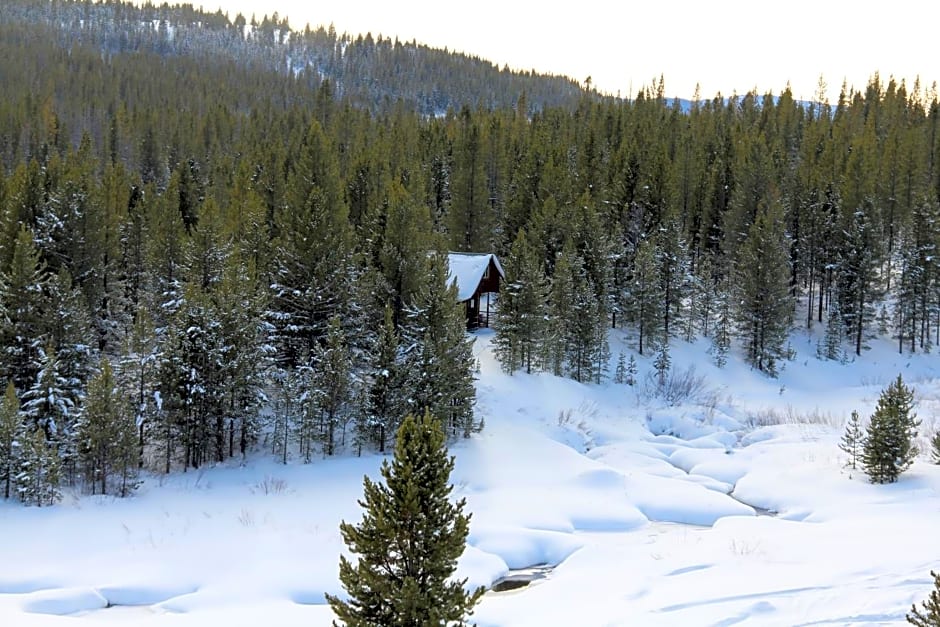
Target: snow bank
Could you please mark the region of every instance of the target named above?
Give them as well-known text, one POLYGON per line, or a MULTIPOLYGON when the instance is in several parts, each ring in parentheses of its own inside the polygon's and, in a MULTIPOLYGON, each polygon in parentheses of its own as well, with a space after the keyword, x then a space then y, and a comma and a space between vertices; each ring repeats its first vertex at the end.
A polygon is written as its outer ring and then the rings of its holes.
POLYGON ((116 584, 97 587, 97 592, 103 596, 111 606, 145 606, 157 604, 179 596, 193 593, 197 591, 197 586, 188 585, 158 584, 154 585, 140 584, 116 584))
POLYGON ((498 556, 508 568, 515 569, 544 564, 555 565, 563 561, 575 551, 583 546, 583 542, 570 534, 534 529, 521 529, 513 527, 473 528, 467 543, 481 551, 498 556))
POLYGON ((108 600, 94 589, 81 587, 44 590, 27 594, 21 602, 22 611, 29 613, 57 615, 67 615, 85 611, 102 609, 108 607, 108 600))

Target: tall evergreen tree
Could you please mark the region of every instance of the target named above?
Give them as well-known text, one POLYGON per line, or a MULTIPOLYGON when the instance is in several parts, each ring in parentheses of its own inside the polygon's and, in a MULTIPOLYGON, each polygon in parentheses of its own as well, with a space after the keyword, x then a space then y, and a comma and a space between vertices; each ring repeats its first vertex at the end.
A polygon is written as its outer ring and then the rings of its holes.
POLYGON ((845 321, 842 312, 839 301, 836 295, 830 303, 827 319, 826 331, 821 343, 818 347, 817 352, 821 359, 844 361, 845 357, 845 353, 842 346, 846 333, 845 321))
POLYGON ((789 256, 783 222, 782 207, 778 201, 763 204, 754 222, 739 249, 734 269, 737 306, 735 312, 738 333, 745 344, 747 361, 758 369, 772 376, 777 374, 780 360, 784 358, 784 345, 791 325, 792 305, 789 289, 789 256))
POLYGON ((447 258, 439 253, 428 256, 424 281, 408 314, 408 320, 403 330, 404 349, 409 387, 412 392, 410 403, 417 410, 427 410, 444 421, 447 433, 468 436, 476 427, 474 420, 475 393, 472 350, 473 338, 467 335, 462 306, 457 303, 457 288, 454 283, 448 284, 447 258))
POLYGON ((910 467, 917 453, 914 441, 920 422, 913 411, 913 390, 907 387, 900 375, 881 394, 867 429, 866 438, 861 457, 862 464, 872 483, 894 483, 902 473, 910 467))
MULTIPOLYGON (((330 320, 325 344, 317 349, 314 359, 313 402, 321 421, 320 435, 326 455, 333 455, 337 446, 336 437, 337 427, 341 425, 343 438, 345 437, 346 426, 351 416, 351 383, 352 373, 350 356, 338 316, 330 320)), ((309 461, 309 452, 305 460, 309 461)))
POLYGON ((27 228, 21 228, 15 240, 9 269, 0 275, 0 308, 5 314, 6 324, 0 325, 0 379, 13 381, 16 388, 20 393, 25 392, 35 381, 40 368, 40 351, 47 340, 49 307, 47 301, 48 271, 34 243, 32 234, 27 228))
POLYGON ((363 427, 368 430, 369 440, 373 442, 380 452, 384 453, 389 439, 397 430, 399 422, 406 409, 406 392, 403 381, 405 373, 399 359, 399 337, 393 322, 393 310, 389 305, 385 312, 385 320, 380 333, 375 352, 369 365, 370 374, 363 427))
POLYGON ((42 430, 47 440, 56 444, 66 446, 70 443, 77 408, 67 392, 67 381, 61 374, 59 360, 52 345, 48 345, 40 352, 41 366, 35 381, 23 394, 23 410, 30 421, 30 429, 37 428, 42 430))
POLYGON ((856 355, 861 355, 861 351, 866 347, 866 341, 872 332, 871 327, 875 318, 875 306, 884 294, 879 285, 878 269, 880 254, 879 240, 871 223, 870 209, 853 212, 852 219, 844 233, 845 240, 838 264, 837 299, 850 337, 854 345, 856 355))
POLYGON ((514 243, 506 266, 510 280, 502 287, 496 319, 496 336, 494 340, 494 351, 504 370, 511 373, 523 367, 528 374, 541 366, 539 358, 547 331, 546 326, 548 287, 537 251, 528 241, 524 230, 520 231, 514 243))
POLYGON ((0 402, 0 481, 3 487, 3 498, 8 499, 13 495, 13 490, 18 472, 21 464, 22 449, 24 444, 25 427, 20 409, 20 404, 13 383, 9 381, 3 398, 0 402))
POLYGON ((657 347, 662 340, 664 331, 662 324, 665 316, 661 313, 664 305, 659 288, 655 245, 652 241, 646 240, 639 244, 634 264, 633 279, 631 285, 631 303, 627 316, 637 328, 638 336, 638 354, 643 355, 649 352, 649 347, 657 347))
POLYGON ((137 429, 133 411, 125 393, 121 390, 110 364, 106 359, 102 361, 100 372, 89 382, 88 395, 77 430, 78 452, 86 486, 90 487, 92 493, 107 494, 111 492, 123 497, 136 487, 136 476, 138 465, 137 429), (110 482, 116 478, 116 485, 110 482))
POLYGON ((48 443, 42 429, 37 429, 30 435, 26 436, 22 449, 19 472, 16 477, 17 491, 22 501, 27 504, 39 506, 51 505, 59 498, 60 474, 60 460, 54 446, 48 443))
POLYGON ((449 482, 455 461, 447 455, 444 433, 435 417, 426 412, 422 418, 406 417, 398 433, 393 462, 383 461, 381 472, 385 485, 364 477, 363 518, 358 526, 342 522, 341 531, 345 543, 358 558, 354 566, 344 555, 340 559, 340 579, 348 595, 345 599, 327 594, 327 600, 341 622, 349 627, 379 625, 394 627, 417 625, 464 625, 483 593, 482 587, 470 593, 465 588, 466 580, 451 581, 459 557, 464 551, 471 516, 464 513, 465 499, 450 502, 452 487, 449 482))

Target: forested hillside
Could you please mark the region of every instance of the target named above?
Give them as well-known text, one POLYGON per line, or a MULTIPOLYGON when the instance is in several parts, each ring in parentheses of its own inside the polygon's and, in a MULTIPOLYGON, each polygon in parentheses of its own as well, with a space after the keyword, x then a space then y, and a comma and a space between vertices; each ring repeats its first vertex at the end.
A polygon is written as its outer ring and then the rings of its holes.
POLYGON ((200 65, 222 65, 238 68, 239 73, 226 79, 226 90, 242 91, 242 72, 292 75, 296 89, 274 92, 288 104, 302 100, 328 78, 336 95, 355 105, 384 113, 399 105, 426 115, 442 115, 451 107, 471 106, 506 107, 514 105, 519 93, 527 93, 529 107, 574 106, 583 90, 570 78, 499 68, 487 60, 371 34, 353 35, 338 32, 331 26, 290 25, 286 16, 260 14, 228 16, 194 9, 192 5, 143 4, 139 9, 126 0, 84 1, 10 0, 0 4, 0 23, 12 30, 22 53, 47 56, 50 42, 61 50, 79 48, 112 57, 131 54, 141 78, 154 66, 183 57, 200 65))
MULTIPOLYGON (((108 11, 133 24, 144 14, 123 4, 14 1, 0 6, 0 321, 0 381, 9 386, 0 408, 0 490, 29 502, 47 504, 66 480, 99 492, 127 492, 140 465, 164 472, 226 459, 262 445, 283 460, 386 447, 403 413, 429 406, 456 438, 480 427, 473 413, 472 360, 442 256, 430 250, 493 251, 503 257, 509 279, 501 295, 496 344, 504 368, 549 371, 585 381, 602 381, 608 374, 607 328, 626 328, 636 335, 635 350, 669 368, 669 342, 708 336, 717 364, 734 351, 771 377, 785 365, 791 329, 826 325, 819 358, 851 361, 875 334, 892 334, 900 351, 929 351, 940 342, 940 269, 935 249, 940 235, 940 104, 935 91, 873 78, 864 92, 845 91, 836 104, 797 104, 790 93, 715 97, 684 112, 666 100, 662 83, 626 102, 584 94, 574 106, 529 106, 527 86, 514 93, 515 106, 464 106, 433 117, 402 100, 378 109, 363 106, 363 92, 310 72, 280 72, 282 48, 244 39, 220 17, 162 8, 205 27, 166 23, 118 36, 106 26, 108 11)), ((317 33, 282 35, 288 42, 325 36, 317 33)), ((493 103, 483 91, 468 99, 493 103)), ((275 19, 257 31, 285 26, 275 19)))

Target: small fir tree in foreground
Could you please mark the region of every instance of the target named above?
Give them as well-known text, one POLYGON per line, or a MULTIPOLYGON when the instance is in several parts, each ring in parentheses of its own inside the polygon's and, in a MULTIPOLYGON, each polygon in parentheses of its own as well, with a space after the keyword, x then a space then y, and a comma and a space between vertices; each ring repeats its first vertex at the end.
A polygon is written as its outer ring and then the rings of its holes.
POLYGON ((940 575, 932 571, 930 573, 934 580, 934 588, 931 592, 927 600, 922 602, 922 609, 918 609, 916 605, 912 605, 911 612, 906 615, 907 622, 918 627, 940 627, 940 575))
POLYGON ((381 472, 385 485, 364 478, 363 518, 359 526, 343 522, 340 528, 345 544, 359 558, 355 564, 340 556, 340 579, 350 598, 343 599, 327 594, 328 602, 342 624, 352 627, 361 626, 463 625, 482 595, 483 588, 468 593, 465 589, 466 580, 450 581, 468 536, 470 515, 463 513, 465 499, 451 503, 449 478, 455 460, 447 455, 444 434, 438 421, 426 411, 422 419, 406 416, 398 432, 393 462, 383 462, 381 472))
POLYGON ((625 383, 630 386, 635 386, 637 378, 638 368, 635 357, 632 353, 627 364, 626 370, 626 374, 625 383))
POLYGON ((838 447, 850 457, 847 465, 853 469, 857 469, 857 463, 865 443, 865 436, 861 428, 858 411, 853 411, 850 419, 846 425, 846 429, 838 447))
POLYGON ((616 364, 614 379, 614 383, 622 385, 626 383, 626 379, 627 375, 626 370, 626 360, 623 352, 621 351, 618 355, 617 366, 616 364))
POLYGON ((661 392, 665 389, 671 365, 668 342, 664 341, 661 345, 654 364, 656 379, 657 389, 661 392))
POLYGON ((913 391, 906 386, 900 376, 882 392, 869 424, 861 458, 862 464, 872 483, 894 483, 902 473, 910 467, 917 453, 914 441, 920 423, 913 412, 913 391))

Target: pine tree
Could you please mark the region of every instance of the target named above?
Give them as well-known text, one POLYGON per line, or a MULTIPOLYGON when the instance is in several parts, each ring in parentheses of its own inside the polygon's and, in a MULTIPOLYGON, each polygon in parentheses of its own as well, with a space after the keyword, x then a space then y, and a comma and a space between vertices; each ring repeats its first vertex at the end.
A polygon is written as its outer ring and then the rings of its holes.
POLYGON ((554 265, 554 273, 551 279, 549 302, 549 312, 546 328, 546 336, 542 348, 542 360, 547 370, 557 376, 563 376, 566 357, 569 353, 570 327, 573 314, 573 305, 575 298, 575 284, 569 255, 563 253, 558 255, 554 265))
POLYGON ((938 431, 931 437, 931 448, 932 458, 935 464, 940 465, 940 431, 938 431))
POLYGON ((482 588, 469 593, 465 589, 466 580, 449 581, 464 550, 469 528, 470 514, 464 514, 465 499, 452 503, 449 479, 455 460, 447 455, 444 434, 437 419, 426 412, 423 418, 406 417, 398 431, 394 460, 384 462, 381 471, 385 485, 364 477, 363 519, 358 526, 343 522, 340 528, 345 544, 359 558, 354 566, 344 555, 340 559, 340 579, 349 599, 327 595, 328 602, 342 624, 352 627, 363 626, 404 627, 414 625, 463 625, 484 592, 482 588))
POLYGON ((849 460, 847 464, 853 469, 857 469, 857 463, 865 445, 865 436, 861 427, 858 412, 853 410, 851 417, 846 426, 846 429, 839 444, 839 448, 849 456, 849 460))
POLYGON ((905 615, 907 622, 918 627, 940 627, 940 574, 931 571, 931 576, 934 581, 934 588, 930 593, 927 600, 922 602, 922 609, 918 609, 916 605, 912 605, 911 612, 905 615))
POLYGON ((620 385, 625 384, 627 379, 626 360, 623 351, 619 351, 618 356, 617 363, 615 368, 614 383, 620 385))
POLYGON ((60 363, 53 347, 50 343, 40 353, 41 366, 35 381, 23 395, 23 410, 30 420, 32 428, 39 427, 50 442, 62 445, 68 445, 72 434, 72 428, 75 418, 74 414, 76 407, 67 391, 68 382, 60 373, 60 363))
POLYGON ((532 373, 540 364, 539 355, 547 332, 546 315, 548 296, 548 287, 537 251, 529 242, 524 231, 520 231, 513 245, 507 265, 507 271, 511 280, 503 287, 500 297, 495 327, 494 351, 504 371, 511 373, 520 368, 525 368, 526 373, 532 373))
POLYGON ((466 333, 466 325, 462 307, 457 301, 457 288, 455 284, 448 285, 447 258, 440 254, 432 254, 427 259, 426 274, 413 305, 409 308, 407 324, 403 328, 403 340, 411 407, 420 411, 428 410, 445 422, 447 433, 468 436, 477 426, 474 422, 475 395, 472 347, 474 339, 466 333))
POLYGON ((643 356, 650 346, 655 346, 662 339, 663 331, 662 323, 665 317, 663 313, 664 305, 658 283, 658 274, 655 245, 647 239, 639 245, 634 264, 633 279, 631 285, 631 298, 627 316, 638 329, 638 353, 643 356))
POLYGON ((565 357, 566 373, 577 381, 582 382, 601 379, 602 369, 606 369, 609 351, 603 314, 590 278, 586 275, 582 258, 573 254, 571 265, 574 291, 571 306, 572 310, 565 326, 567 336, 565 357))
POLYGON ((817 351, 820 357, 829 360, 845 361, 845 356, 842 345, 846 330, 845 323, 841 308, 837 297, 834 297, 831 302, 828 314, 826 330, 824 338, 817 351))
POLYGON ((368 440, 374 443, 380 452, 384 453, 389 437, 398 429, 398 423, 405 411, 405 400, 402 380, 404 373, 399 362, 399 338, 393 323, 394 309, 388 305, 385 312, 385 320, 380 333, 375 353, 369 365, 371 372, 363 425, 369 432, 368 440))
POLYGON ((914 443, 920 423, 913 411, 913 391, 906 386, 900 376, 882 392, 867 429, 866 439, 862 451, 861 462, 872 483, 894 483, 902 473, 910 467, 917 452, 914 443))
POLYGON ((654 364, 654 368, 656 375, 657 392, 661 394, 665 391, 671 366, 671 360, 669 352, 669 346, 668 341, 663 341, 660 346, 654 364))
POLYGON ((847 326, 847 330, 854 343, 856 355, 861 355, 861 351, 866 348, 866 341, 875 318, 875 304, 883 295, 878 286, 878 259, 880 255, 880 242, 871 226, 870 209, 855 211, 844 237, 846 241, 840 254, 836 301, 840 304, 841 314, 847 326))
MULTIPOLYGON (((334 316, 329 322, 325 344, 317 349, 315 354, 313 402, 322 421, 320 435, 326 455, 333 455, 336 447, 336 427, 341 424, 344 439, 347 424, 351 414, 350 402, 351 398, 351 360, 339 318, 334 316)), ((309 461, 309 451, 305 457, 305 461, 309 461)))
POLYGON ((665 340, 677 335, 677 330, 680 326, 682 310, 692 287, 688 271, 687 247, 682 235, 682 225, 674 210, 670 209, 656 237, 655 253, 661 302, 662 330, 665 340))
POLYGON ((638 367, 635 358, 635 357, 632 353, 627 365, 626 372, 625 383, 630 386, 634 386, 636 383, 636 379, 638 371, 638 367))
POLYGON ((729 288, 720 285, 716 285, 717 290, 715 308, 715 321, 709 350, 717 366, 721 369, 727 362, 727 356, 731 346, 733 331, 733 321, 732 298, 729 288))
POLYGON ((91 488, 92 493, 109 494, 109 487, 112 492, 124 497, 136 486, 135 478, 138 465, 137 430, 132 409, 116 380, 110 363, 106 359, 101 362, 101 370, 89 383, 87 400, 78 427, 78 451, 86 485, 91 488), (109 481, 115 475, 120 483, 115 487, 109 481))
POLYGON ((7 271, 0 273, 0 310, 5 311, 6 324, 0 325, 0 379, 13 381, 20 394, 33 385, 40 367, 40 351, 48 339, 49 307, 46 296, 49 274, 34 243, 32 233, 24 227, 20 229, 14 243, 11 263, 7 271))
POLYGON ((736 306, 735 315, 739 334, 744 341, 747 351, 746 360, 759 370, 775 377, 778 371, 778 362, 785 357, 784 345, 790 328, 792 308, 788 282, 790 277, 789 258, 784 230, 782 206, 778 200, 763 205, 739 250, 735 265, 736 306))
POLYGON ((13 493, 12 491, 18 470, 20 466, 25 430, 19 402, 12 381, 7 384, 6 392, 0 404, 0 481, 3 487, 3 498, 9 499, 13 493))
POLYGON ((47 443, 43 429, 37 428, 31 435, 26 437, 22 452, 20 470, 16 478, 17 490, 21 499, 24 503, 39 506, 52 504, 59 498, 60 468, 60 462, 58 454, 53 446, 47 443))

